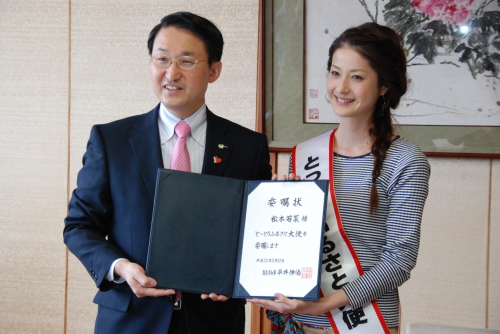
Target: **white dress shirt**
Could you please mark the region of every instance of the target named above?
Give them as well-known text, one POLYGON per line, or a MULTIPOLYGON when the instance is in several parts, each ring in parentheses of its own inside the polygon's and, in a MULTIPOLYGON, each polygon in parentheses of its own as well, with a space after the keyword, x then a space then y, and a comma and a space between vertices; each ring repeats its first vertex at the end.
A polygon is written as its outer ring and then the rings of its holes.
POLYGON ((204 103, 195 113, 183 120, 173 114, 161 104, 158 121, 161 147, 164 168, 170 168, 170 161, 173 150, 178 138, 177 134, 175 134, 174 129, 178 122, 183 121, 187 122, 191 128, 191 133, 186 139, 186 145, 189 152, 191 167, 191 172, 196 173, 201 173, 202 169, 205 150, 206 134, 207 125, 206 118, 206 106, 204 103))
MULTIPOLYGON (((174 129, 178 122, 183 121, 187 122, 191 128, 191 133, 186 139, 186 145, 190 156, 191 172, 196 173, 201 173, 203 164, 205 149, 207 124, 206 117, 206 105, 204 104, 192 115, 183 120, 172 114, 161 102, 159 113, 158 122, 160 138, 161 150, 164 168, 170 169, 171 156, 176 142, 179 137, 175 134, 174 129)), ((114 276, 114 268, 116 263, 121 260, 128 260, 124 258, 119 258, 113 262, 106 276, 106 280, 118 283, 126 282, 124 278, 114 276)))

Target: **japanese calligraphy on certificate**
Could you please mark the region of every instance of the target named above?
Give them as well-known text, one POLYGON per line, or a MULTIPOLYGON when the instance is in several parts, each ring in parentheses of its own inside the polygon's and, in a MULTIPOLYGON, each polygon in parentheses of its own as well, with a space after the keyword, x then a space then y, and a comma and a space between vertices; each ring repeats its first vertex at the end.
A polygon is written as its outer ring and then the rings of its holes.
POLYGON ((237 280, 235 288, 236 295, 243 297, 247 295, 263 298, 274 298, 274 294, 278 292, 290 297, 307 300, 319 300, 319 282, 321 274, 321 255, 325 216, 325 208, 328 180, 317 181, 273 181, 269 182, 255 181, 248 181, 246 203, 243 222, 243 231, 240 242, 239 264, 237 280))

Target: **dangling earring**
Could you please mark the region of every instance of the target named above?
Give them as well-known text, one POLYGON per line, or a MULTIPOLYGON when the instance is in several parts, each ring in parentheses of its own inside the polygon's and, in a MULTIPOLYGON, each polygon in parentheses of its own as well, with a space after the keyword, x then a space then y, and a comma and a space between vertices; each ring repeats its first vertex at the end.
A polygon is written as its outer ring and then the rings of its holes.
POLYGON ((381 95, 381 96, 383 100, 383 104, 381 113, 381 117, 385 116, 384 115, 385 103, 385 95, 381 95))

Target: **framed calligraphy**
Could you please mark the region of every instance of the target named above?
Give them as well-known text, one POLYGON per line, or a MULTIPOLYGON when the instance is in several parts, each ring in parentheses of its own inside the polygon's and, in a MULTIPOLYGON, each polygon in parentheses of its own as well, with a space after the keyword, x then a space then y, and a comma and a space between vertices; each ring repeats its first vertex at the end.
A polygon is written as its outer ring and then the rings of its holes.
POLYGON ((487 0, 455 0, 457 9, 454 13, 439 8, 419 7, 416 1, 334 0, 325 1, 287 0, 264 1, 263 19, 264 61, 264 76, 261 93, 264 125, 271 151, 286 151, 297 144, 337 127, 336 120, 330 105, 325 103, 326 62, 329 43, 345 29, 369 21, 375 21, 392 27, 404 36, 408 53, 409 75, 412 81, 410 91, 404 96, 399 108, 394 111, 397 127, 397 133, 416 143, 430 156, 451 156, 500 158, 500 79, 500 32, 498 3, 487 0), (463 26, 469 28, 468 32, 452 30, 463 26), (436 34, 439 25, 440 35, 436 34))

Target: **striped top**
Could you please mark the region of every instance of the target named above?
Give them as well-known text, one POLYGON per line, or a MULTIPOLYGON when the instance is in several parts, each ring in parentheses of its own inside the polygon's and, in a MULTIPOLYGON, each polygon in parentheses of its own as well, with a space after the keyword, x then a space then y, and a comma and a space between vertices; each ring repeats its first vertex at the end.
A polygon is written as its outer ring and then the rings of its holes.
MULTIPOLYGON (((416 145, 399 136, 392 141, 382 168, 381 173, 376 182, 379 199, 378 210, 371 216, 369 212, 369 203, 373 165, 373 157, 372 153, 352 158, 334 154, 334 188, 344 229, 355 250, 364 271, 363 275, 343 287, 353 309, 357 308, 375 299, 380 308, 388 327, 397 327, 399 322, 399 312, 397 288, 410 278, 410 272, 416 265, 419 243, 421 218, 428 191, 428 182, 430 175, 430 166, 425 156, 416 145)), ((327 328, 331 327, 326 315, 318 316, 293 314, 294 319, 310 325, 327 328)))

